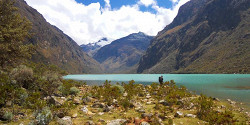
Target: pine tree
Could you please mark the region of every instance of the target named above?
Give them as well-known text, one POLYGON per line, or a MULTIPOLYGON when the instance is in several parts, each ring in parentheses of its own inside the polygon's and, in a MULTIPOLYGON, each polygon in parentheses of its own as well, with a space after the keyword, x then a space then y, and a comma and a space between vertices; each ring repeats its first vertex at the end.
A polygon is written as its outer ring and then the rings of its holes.
POLYGON ((17 13, 18 11, 16 7, 14 5, 14 0, 0 0, 0 69, 5 69, 9 66, 13 66, 21 62, 25 59, 29 58, 31 55, 32 45, 25 45, 24 42, 25 39, 30 36, 29 30, 31 29, 31 24, 27 19, 22 17, 17 13))

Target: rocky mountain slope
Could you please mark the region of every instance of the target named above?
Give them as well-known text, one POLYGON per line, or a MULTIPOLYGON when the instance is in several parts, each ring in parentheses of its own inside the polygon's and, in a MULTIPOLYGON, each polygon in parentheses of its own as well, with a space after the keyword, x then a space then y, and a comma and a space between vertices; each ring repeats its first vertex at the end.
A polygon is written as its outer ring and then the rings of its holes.
POLYGON ((101 71, 102 69, 99 64, 99 63, 90 57, 85 53, 82 50, 77 44, 77 43, 59 29, 56 27, 51 25, 47 22, 46 21, 41 14, 36 11, 36 10, 29 6, 27 4, 24 0, 16 0, 15 4, 18 8, 21 15, 27 17, 27 19, 31 21, 32 25, 32 36, 28 41, 27 39, 27 43, 31 43, 36 46, 36 51, 32 58, 33 62, 40 62, 46 64, 54 64, 71 73, 97 73, 101 71))
POLYGON ((98 42, 86 44, 83 44, 80 46, 84 52, 86 52, 89 56, 93 57, 91 56, 95 55, 96 52, 102 47, 106 45, 111 43, 112 41, 113 40, 103 37, 105 38, 100 39, 98 42))
POLYGON ((139 73, 250 73, 250 0, 191 0, 181 7, 177 16, 172 23, 164 28, 152 41, 145 55, 141 59, 137 71, 139 73))
POLYGON ((136 67, 142 55, 143 55, 150 43, 150 41, 153 37, 145 34, 141 32, 137 33, 135 33, 130 35, 114 41, 110 44, 105 46, 98 50, 98 51, 93 57, 104 66, 106 73, 129 73, 136 72, 137 67, 136 67))

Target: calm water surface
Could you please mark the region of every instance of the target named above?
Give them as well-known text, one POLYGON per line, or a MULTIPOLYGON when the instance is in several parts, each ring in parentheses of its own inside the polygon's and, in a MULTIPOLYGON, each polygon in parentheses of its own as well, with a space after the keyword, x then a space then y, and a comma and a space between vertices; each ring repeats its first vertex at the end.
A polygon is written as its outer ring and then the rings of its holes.
POLYGON ((222 99, 229 99, 241 102, 243 102, 249 109, 250 105, 250 74, 101 74, 97 75, 91 74, 87 74, 89 75, 70 75, 64 76, 64 79, 69 79, 85 81, 90 85, 99 85, 103 84, 105 80, 113 81, 111 82, 113 83, 120 82, 124 82, 126 83, 131 80, 133 80, 137 83, 147 84, 151 84, 153 82, 158 82, 158 77, 162 75, 164 79, 164 81, 168 81, 173 80, 178 84, 176 85, 182 85, 186 86, 189 90, 196 92, 196 94, 198 94, 202 93, 209 96, 216 97, 222 99))

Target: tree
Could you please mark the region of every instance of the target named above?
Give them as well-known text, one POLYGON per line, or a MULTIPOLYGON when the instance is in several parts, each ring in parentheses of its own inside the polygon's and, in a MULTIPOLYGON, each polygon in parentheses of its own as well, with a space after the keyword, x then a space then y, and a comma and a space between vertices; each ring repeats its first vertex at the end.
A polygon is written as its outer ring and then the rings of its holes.
POLYGON ((17 9, 14 5, 14 0, 0 0, 0 69, 8 69, 5 67, 10 66, 12 66, 21 62, 31 56, 32 45, 25 45, 24 42, 25 38, 29 37, 30 35, 29 31, 31 28, 31 24, 27 19, 22 17, 17 13, 17 9))

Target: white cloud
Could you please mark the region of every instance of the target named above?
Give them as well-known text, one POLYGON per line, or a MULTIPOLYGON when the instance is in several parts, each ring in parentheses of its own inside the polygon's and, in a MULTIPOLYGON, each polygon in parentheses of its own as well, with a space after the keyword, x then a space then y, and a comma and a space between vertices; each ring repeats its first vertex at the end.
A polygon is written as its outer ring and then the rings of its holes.
POLYGON ((139 3, 140 4, 145 5, 147 7, 151 5, 155 5, 156 3, 156 1, 154 0, 140 0, 139 3))
POLYGON ((179 2, 178 1, 178 0, 169 0, 173 3, 179 2))
POLYGON ((75 0, 25 0, 29 5, 36 9, 45 17, 47 21, 61 29, 65 33, 74 39, 79 45, 84 44, 95 42, 104 37, 107 37, 113 39, 117 39, 133 33, 141 31, 149 35, 155 35, 174 19, 178 11, 179 7, 189 0, 180 0, 170 9, 159 7, 154 0, 140 0, 140 2, 134 5, 124 6, 118 9, 114 10, 111 9, 110 0, 105 0, 105 6, 106 7, 102 8, 99 3, 93 3, 87 6, 82 4, 77 3, 75 0), (156 10, 157 13, 155 14, 148 12, 142 12, 139 8, 141 5, 148 6, 152 5, 152 8, 156 10))

